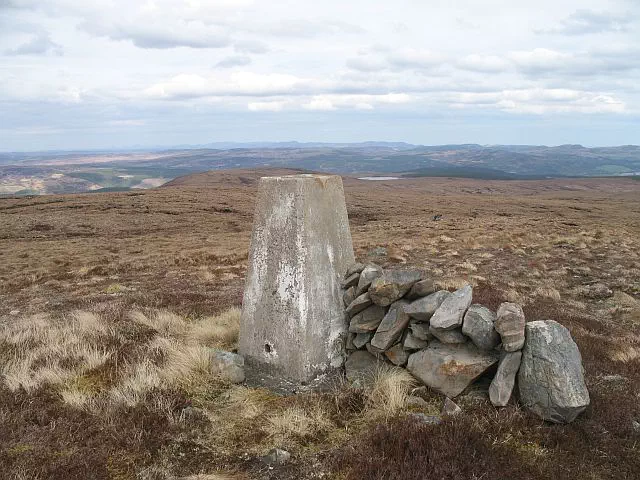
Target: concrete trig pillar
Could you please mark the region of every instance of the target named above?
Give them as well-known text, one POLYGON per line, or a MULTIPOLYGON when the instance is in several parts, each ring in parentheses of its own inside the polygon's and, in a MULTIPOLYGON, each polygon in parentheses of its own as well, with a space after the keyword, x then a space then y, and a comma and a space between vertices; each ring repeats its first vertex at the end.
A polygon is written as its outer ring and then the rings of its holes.
POLYGON ((355 261, 341 177, 333 175, 292 175, 261 178, 259 183, 242 310, 239 344, 239 351, 250 365, 295 382, 307 382, 333 367, 341 367, 344 357, 344 342, 347 326, 340 286, 340 282, 348 266, 355 261))

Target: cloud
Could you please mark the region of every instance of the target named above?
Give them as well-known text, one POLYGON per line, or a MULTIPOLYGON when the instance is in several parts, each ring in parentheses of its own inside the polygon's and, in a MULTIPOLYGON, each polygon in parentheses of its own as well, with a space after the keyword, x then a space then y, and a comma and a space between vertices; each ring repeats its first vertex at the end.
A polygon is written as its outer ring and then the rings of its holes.
POLYGON ((227 77, 212 76, 208 77, 192 74, 183 74, 176 76, 165 82, 157 83, 146 89, 144 93, 147 98, 178 100, 203 97, 228 96, 268 96, 298 93, 308 87, 309 81, 292 75, 280 74, 258 74, 250 72, 236 72, 227 77))
POLYGON ((412 48, 402 48, 393 50, 385 47, 374 47, 369 50, 363 52, 358 56, 347 59, 346 64, 348 68, 359 71, 366 72, 373 72, 387 70, 419 70, 432 69, 440 66, 445 63, 445 57, 441 54, 433 52, 429 50, 412 48))
POLYGON ((466 70, 484 73, 495 73, 503 71, 509 68, 509 62, 502 57, 495 55, 491 55, 471 54, 460 59, 457 63, 457 67, 466 70))
POLYGON ((105 37, 119 41, 130 41, 139 48, 158 49, 167 49, 185 47, 200 49, 207 48, 220 48, 228 46, 232 43, 226 34, 199 22, 183 21, 176 21, 170 27, 144 19, 138 21, 130 21, 109 23, 98 21, 81 23, 80 28, 93 35, 105 37))
POLYGON ((222 60, 216 64, 216 67, 221 68, 229 68, 241 66, 245 66, 251 64, 251 59, 247 56, 237 55, 233 55, 235 56, 230 56, 226 57, 222 60))
POLYGON ((623 14, 603 12, 597 12, 585 9, 576 10, 576 11, 561 21, 558 26, 547 29, 537 30, 536 33, 547 33, 569 35, 582 35, 609 32, 624 32, 628 30, 631 24, 635 20, 633 16, 629 14, 623 14))
POLYGON ((493 108, 512 113, 543 115, 553 113, 557 114, 574 113, 592 114, 597 113, 621 113, 625 111, 626 107, 625 103, 619 99, 609 95, 577 90, 561 89, 528 88, 530 89, 519 89, 505 90, 488 93, 467 93, 469 92, 446 94, 443 100, 454 108, 493 108))
POLYGON ((268 101, 266 102, 249 102, 247 106, 249 111, 260 112, 278 112, 283 110, 287 102, 281 101, 268 101))
POLYGON ((12 49, 5 50, 4 54, 12 56, 23 55, 42 55, 46 54, 57 55, 59 56, 63 54, 62 46, 52 41, 49 34, 45 33, 39 33, 32 36, 31 39, 12 49))

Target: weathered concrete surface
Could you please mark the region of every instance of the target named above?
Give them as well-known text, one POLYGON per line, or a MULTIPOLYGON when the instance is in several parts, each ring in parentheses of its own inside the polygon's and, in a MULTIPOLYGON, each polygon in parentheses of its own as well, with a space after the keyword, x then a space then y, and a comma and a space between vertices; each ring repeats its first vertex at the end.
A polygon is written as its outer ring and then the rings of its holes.
POLYGON ((332 368, 340 367, 344 361, 344 344, 347 328, 347 322, 340 284, 347 270, 355 262, 341 178, 337 176, 313 175, 294 175, 289 176, 261 178, 259 185, 243 302, 239 343, 239 350, 249 365, 259 366, 268 371, 274 371, 293 381, 305 382, 332 368))

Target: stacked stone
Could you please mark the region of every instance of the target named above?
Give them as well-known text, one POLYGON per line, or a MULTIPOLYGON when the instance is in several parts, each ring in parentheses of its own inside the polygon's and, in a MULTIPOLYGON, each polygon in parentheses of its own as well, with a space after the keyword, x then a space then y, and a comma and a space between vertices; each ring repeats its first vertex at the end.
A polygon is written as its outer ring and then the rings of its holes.
POLYGON ((495 406, 507 406, 518 380, 521 403, 546 420, 562 423, 571 422, 590 403, 584 380, 580 354, 567 329, 551 320, 526 323, 522 307, 513 303, 502 303, 496 313, 484 306, 472 303, 473 291, 469 285, 453 292, 437 290, 433 280, 417 270, 397 270, 385 271, 378 265, 356 263, 349 268, 343 282, 345 307, 349 318, 348 352, 352 361, 347 361, 347 376, 351 378, 350 365, 374 365, 381 360, 403 367, 428 387, 451 398, 458 396, 481 375, 494 373, 489 390, 489 398, 495 406))

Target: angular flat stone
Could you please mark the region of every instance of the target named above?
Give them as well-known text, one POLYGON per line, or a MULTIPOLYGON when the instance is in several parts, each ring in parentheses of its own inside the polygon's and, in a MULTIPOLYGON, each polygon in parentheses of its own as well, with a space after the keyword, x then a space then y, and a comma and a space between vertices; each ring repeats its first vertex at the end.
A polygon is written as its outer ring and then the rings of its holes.
POLYGON ((356 333, 365 333, 375 331, 380 324, 386 313, 387 308, 376 305, 372 305, 359 313, 352 317, 349 326, 349 332, 356 333))
POLYGON ((369 293, 373 302, 378 305, 387 306, 398 300, 404 296, 416 282, 420 280, 422 273, 417 270, 387 270, 383 275, 378 277, 373 280, 369 289, 369 293))
POLYGON ((355 287, 349 287, 344 291, 343 296, 343 303, 345 307, 352 303, 355 298, 356 298, 355 294, 356 290, 355 287))
POLYGON ((371 341, 371 345, 383 351, 386 350, 399 340, 404 331, 408 325, 409 321, 409 316, 404 312, 404 307, 408 302, 401 300, 394 303, 390 306, 388 311, 378 327, 374 336, 371 341))
POLYGON ((346 313, 351 317, 355 315, 371 305, 373 303, 368 292, 364 293, 356 298, 348 305, 346 309, 346 313))
POLYGON ((414 284, 406 295, 406 298, 410 300, 414 300, 431 294, 435 292, 436 290, 435 284, 433 280, 429 278, 418 281, 414 284))
POLYGON ((501 338, 503 349, 508 352, 520 350, 524 346, 525 340, 525 317, 523 311, 519 304, 505 302, 500 305, 497 312, 497 318, 494 325, 501 338))
POLYGON ((411 354, 408 361, 407 370, 429 387, 451 398, 455 397, 464 391, 472 382, 489 368, 498 362, 499 357, 498 353, 482 351, 469 342, 461 345, 444 344, 438 341, 432 341, 428 347, 418 352, 411 354))
POLYGON ((462 333, 469 337, 478 348, 486 350, 491 350, 498 346, 500 342, 500 337, 494 327, 496 318, 496 314, 482 305, 475 304, 470 306, 465 314, 463 322, 462 333))
POLYGON ((581 355, 568 330, 560 324, 552 320, 544 320, 526 323, 526 343, 522 352, 522 357, 518 374, 518 382, 521 402, 542 419, 557 423, 570 423, 590 404, 590 397, 585 383, 581 355))
POLYGON ((472 287, 468 285, 450 294, 442 303, 430 319, 430 325, 438 329, 449 330, 457 328, 462 326, 464 314, 471 304, 472 300, 472 287))
POLYGON ((467 342, 468 338, 462 333, 461 329, 447 330, 436 328, 431 326, 429 329, 429 332, 442 343, 453 344, 461 344, 467 342))
POLYGON ((362 350, 358 350, 349 355, 345 363, 345 373, 348 381, 352 383, 357 383, 362 386, 373 378, 374 375, 379 362, 377 358, 366 351, 362 350))
MULTIPOLYGON (((427 341, 433 339, 433 335, 429 331, 429 323, 416 322, 416 323, 411 322, 409 327, 413 335, 419 339, 427 341)), ((405 313, 407 308, 405 307, 405 313)))
POLYGON ((409 354, 403 349, 402 344, 397 344, 385 351, 384 354, 387 358, 392 363, 397 366, 405 366, 408 360, 409 354))
POLYGON ((345 278, 347 278, 354 274, 358 274, 358 275, 363 271, 366 266, 367 265, 357 262, 352 264, 347 268, 345 275, 345 278))
POLYGON ((362 349, 366 344, 370 342, 373 337, 374 333, 375 332, 368 332, 366 333, 360 333, 356 334, 355 339, 354 337, 353 343, 356 349, 362 349))
POLYGON ((501 407, 506 406, 510 400, 515 383, 516 377, 520 365, 522 354, 521 350, 514 352, 506 352, 501 359, 496 374, 491 383, 489 390, 489 397, 491 402, 494 406, 501 407))
POLYGON ((458 415, 462 413, 462 409, 454 402, 448 397, 446 397, 444 402, 442 410, 442 416, 454 416, 458 415))
POLYGON ((414 351, 422 349, 427 347, 429 342, 427 340, 423 340, 414 336, 410 330, 406 334, 402 344, 404 349, 408 351, 414 351))
POLYGON ((414 319, 422 321, 428 321, 443 302, 450 294, 450 292, 443 290, 441 290, 419 299, 412 301, 404 310, 414 319))
POLYGON ((371 285, 372 281, 382 275, 383 271, 381 267, 377 265, 373 264, 369 264, 361 271, 360 276, 356 290, 356 296, 360 295, 367 291, 371 285))
POLYGON ((357 285, 359 281, 360 274, 358 273, 353 273, 353 274, 346 278, 341 282, 341 286, 343 289, 348 288, 353 286, 357 286, 357 285))

